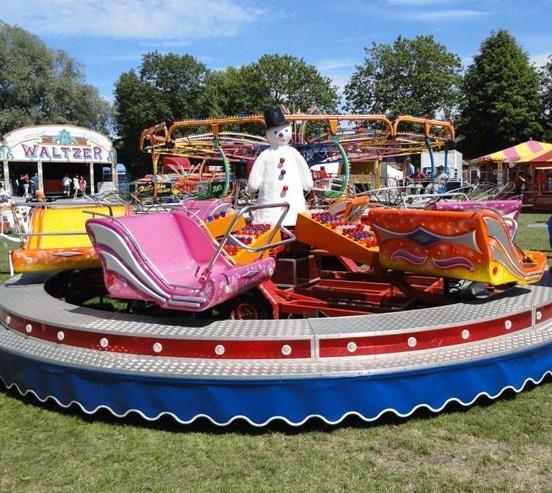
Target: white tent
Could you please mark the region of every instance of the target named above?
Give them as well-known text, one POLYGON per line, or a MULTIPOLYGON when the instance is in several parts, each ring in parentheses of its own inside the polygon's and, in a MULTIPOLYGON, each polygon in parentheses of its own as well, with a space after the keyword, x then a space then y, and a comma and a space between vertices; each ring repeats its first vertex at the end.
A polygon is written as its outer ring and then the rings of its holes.
POLYGON ((402 171, 389 164, 386 164, 387 187, 388 186, 397 186, 397 182, 398 180, 402 180, 404 176, 402 171))

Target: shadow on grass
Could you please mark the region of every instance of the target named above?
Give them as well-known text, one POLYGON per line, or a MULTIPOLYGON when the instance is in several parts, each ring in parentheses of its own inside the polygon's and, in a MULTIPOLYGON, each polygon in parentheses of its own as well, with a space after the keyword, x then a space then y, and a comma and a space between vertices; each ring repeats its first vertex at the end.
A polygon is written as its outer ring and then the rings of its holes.
MULTIPOLYGON (((400 417, 390 411, 382 415, 377 421, 369 422, 363 420, 357 416, 348 416, 337 424, 329 424, 318 418, 312 418, 300 426, 292 426, 281 420, 276 420, 263 427, 256 427, 242 419, 238 419, 225 426, 217 426, 206 418, 199 418, 190 424, 181 424, 170 416, 163 416, 155 421, 148 421, 137 413, 133 412, 123 418, 118 418, 106 409, 101 409, 91 415, 84 414, 75 403, 67 408, 60 407, 51 399, 43 403, 34 396, 30 394, 23 396, 14 388, 8 389, 2 388, 0 392, 8 397, 19 401, 36 408, 40 408, 61 415, 77 419, 84 423, 100 422, 107 425, 117 427, 138 427, 174 433, 207 433, 213 435, 223 435, 232 434, 256 436, 277 433, 282 433, 290 436, 312 432, 331 432, 342 429, 352 429, 375 428, 400 425, 412 420, 425 421, 432 420, 444 415, 468 413, 474 407, 486 408, 500 401, 513 401, 519 394, 511 389, 505 390, 498 398, 494 399, 484 396, 479 397, 474 403, 468 406, 464 406, 457 402, 451 402, 441 411, 436 413, 424 407, 418 409, 408 417, 400 417)), ((534 391, 536 387, 552 383, 552 375, 547 375, 539 385, 529 382, 525 386, 523 390, 524 395, 534 391)))

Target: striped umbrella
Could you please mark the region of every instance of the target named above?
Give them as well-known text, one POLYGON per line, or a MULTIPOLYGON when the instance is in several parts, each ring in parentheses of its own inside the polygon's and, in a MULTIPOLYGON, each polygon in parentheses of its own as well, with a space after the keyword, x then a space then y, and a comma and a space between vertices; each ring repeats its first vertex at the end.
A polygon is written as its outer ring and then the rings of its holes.
POLYGON ((540 155, 544 155, 547 153, 552 153, 552 144, 533 140, 529 140, 520 144, 473 159, 471 162, 476 164, 490 162, 517 162, 521 163, 536 162, 535 158, 540 155))
POLYGON ((552 163, 552 144, 544 144, 550 146, 551 146, 551 148, 547 149, 546 149, 542 152, 539 153, 533 157, 528 161, 523 161, 525 164, 525 162, 530 163, 552 163))

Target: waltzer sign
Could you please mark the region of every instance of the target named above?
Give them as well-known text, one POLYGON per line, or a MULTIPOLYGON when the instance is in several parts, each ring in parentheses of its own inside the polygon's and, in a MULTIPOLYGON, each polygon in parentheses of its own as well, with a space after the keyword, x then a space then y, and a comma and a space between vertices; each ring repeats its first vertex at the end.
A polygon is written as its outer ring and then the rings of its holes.
POLYGON ((27 127, 15 130, 5 135, 0 143, 0 160, 5 159, 9 161, 56 162, 87 162, 111 164, 114 160, 114 152, 112 143, 107 137, 91 130, 70 125, 43 125, 45 126, 27 127))
POLYGON ((38 188, 51 195, 63 193, 62 180, 65 174, 72 176, 84 176, 87 182, 87 192, 94 193, 98 182, 103 179, 103 169, 107 166, 111 168, 111 179, 117 186, 117 175, 115 171, 116 155, 112 142, 106 136, 91 130, 71 125, 43 125, 21 128, 6 134, 0 139, 0 180, 7 189, 17 194, 18 178, 24 174, 30 176, 36 173, 38 177, 38 188))

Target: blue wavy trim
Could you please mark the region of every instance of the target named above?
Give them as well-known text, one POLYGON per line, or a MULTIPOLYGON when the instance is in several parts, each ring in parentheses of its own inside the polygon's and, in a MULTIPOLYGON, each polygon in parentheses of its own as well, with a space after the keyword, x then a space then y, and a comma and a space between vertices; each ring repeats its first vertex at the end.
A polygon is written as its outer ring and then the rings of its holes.
POLYGON ((32 394, 42 402, 52 399, 63 408, 76 403, 84 413, 91 414, 105 408, 117 417, 123 417, 134 412, 151 422, 167 414, 182 424, 189 424, 199 418, 206 418, 216 425, 225 426, 240 418, 255 426, 264 426, 275 420, 281 420, 293 426, 299 426, 312 418, 318 418, 329 424, 336 424, 352 414, 366 421, 375 421, 388 411, 400 417, 407 417, 421 407, 437 413, 452 401, 468 407, 483 395, 495 400, 508 388, 518 393, 530 382, 538 384, 552 371, 552 343, 530 350, 468 363, 381 375, 349 377, 325 377, 276 380, 218 380, 139 376, 60 366, 28 358, 0 349, 0 378, 7 388, 15 387, 22 395, 32 394))

